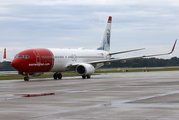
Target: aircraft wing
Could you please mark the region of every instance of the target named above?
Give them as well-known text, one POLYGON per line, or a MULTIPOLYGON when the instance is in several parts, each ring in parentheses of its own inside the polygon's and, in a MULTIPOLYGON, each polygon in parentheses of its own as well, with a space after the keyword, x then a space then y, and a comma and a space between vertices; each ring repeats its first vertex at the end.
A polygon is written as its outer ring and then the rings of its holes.
MULTIPOLYGON (((156 56, 167 55, 172 54, 175 48, 175 47, 177 40, 178 39, 176 39, 172 49, 169 53, 156 54, 150 55, 146 55, 134 57, 127 58, 117 59, 101 60, 99 61, 92 61, 88 63, 91 64, 95 64, 108 62, 117 61, 122 61, 130 59, 140 58, 151 57, 156 56)), ((140 50, 142 49, 140 49, 136 49, 136 50, 133 51, 140 50)))
MULTIPOLYGON (((117 61, 121 61, 130 59, 139 58, 152 57, 156 56, 167 55, 172 54, 175 48, 176 42, 177 44, 177 39, 176 39, 172 49, 169 53, 156 54, 150 55, 146 55, 134 57, 127 58, 117 59, 112 59, 106 60, 96 61, 88 62, 91 64, 103 63, 108 62, 117 61)), ((138 50, 137 49, 135 50, 134 51, 138 50)), ((138 49, 139 50, 140 50, 142 49, 138 49)))
MULTIPOLYGON (((116 61, 122 61, 131 59, 140 58, 151 57, 155 56, 168 55, 172 53, 174 52, 172 51, 174 51, 177 40, 178 39, 176 39, 172 49, 169 53, 156 54, 150 55, 137 56, 135 57, 124 58, 116 59, 118 58, 114 59, 103 60, 93 61, 88 62, 86 63, 95 65, 99 63, 106 63, 116 61)), ((68 67, 73 67, 78 65, 81 63, 73 63, 75 64, 70 64, 66 66, 68 67)), ((126 51, 124 51, 121 53, 134 51, 145 49, 143 47, 142 49, 138 49, 126 51)), ((121 52, 117 52, 115 53, 111 53, 111 55, 114 54, 118 54, 121 52)))
POLYGON ((143 50, 146 48, 140 48, 142 49, 137 49, 124 51, 118 52, 110 52, 109 55, 119 54, 124 53, 136 51, 143 50))
POLYGON ((172 54, 175 48, 175 47, 177 40, 178 39, 176 39, 172 49, 171 52, 162 54, 157 54, 144 56, 142 57, 151 57, 156 56, 167 55, 172 54))

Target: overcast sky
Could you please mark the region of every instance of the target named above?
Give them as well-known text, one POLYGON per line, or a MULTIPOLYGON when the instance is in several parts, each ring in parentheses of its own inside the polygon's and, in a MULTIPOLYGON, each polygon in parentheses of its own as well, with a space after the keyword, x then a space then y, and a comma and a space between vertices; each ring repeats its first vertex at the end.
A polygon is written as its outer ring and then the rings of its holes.
MULTIPOLYGON (((108 17, 108 16, 112 16, 111 50, 110 52, 127 50, 139 48, 146 48, 144 51, 124 54, 122 54, 117 57, 127 57, 139 55, 143 55, 168 52, 172 49, 175 39, 179 38, 179 0, 87 0, 89 1, 81 0, 0 0, 0 56, 3 56, 3 48, 7 48, 7 58, 12 60, 15 55, 19 52, 26 49, 33 48, 76 48, 80 47, 89 48, 93 48, 98 45, 102 37, 108 17)), ((174 56, 178 57, 179 49, 178 44, 174 52, 171 56, 164 56, 159 58, 170 58, 174 56)))

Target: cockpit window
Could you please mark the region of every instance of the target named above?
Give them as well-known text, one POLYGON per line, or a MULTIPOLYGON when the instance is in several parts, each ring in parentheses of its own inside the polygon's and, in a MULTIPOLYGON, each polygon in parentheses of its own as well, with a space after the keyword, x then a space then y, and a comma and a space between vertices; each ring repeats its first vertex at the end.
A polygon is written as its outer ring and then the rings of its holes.
POLYGON ((15 58, 27 58, 25 59, 29 58, 29 55, 16 55, 15 58))
POLYGON ((29 58, 29 55, 24 55, 24 58, 29 58))
POLYGON ((23 58, 23 55, 20 55, 17 57, 22 58, 23 58))

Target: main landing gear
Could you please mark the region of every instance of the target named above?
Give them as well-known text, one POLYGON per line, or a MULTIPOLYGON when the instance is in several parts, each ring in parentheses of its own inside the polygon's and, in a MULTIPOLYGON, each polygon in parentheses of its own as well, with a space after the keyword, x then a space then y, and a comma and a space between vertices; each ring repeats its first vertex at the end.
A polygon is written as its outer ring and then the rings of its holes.
POLYGON ((54 73, 53 77, 55 80, 58 79, 62 79, 62 74, 60 73, 54 73))
POLYGON ((91 75, 84 75, 83 74, 82 79, 86 79, 87 77, 87 79, 91 78, 91 75))
POLYGON ((24 81, 29 81, 29 77, 27 76, 25 76, 24 79, 24 81))

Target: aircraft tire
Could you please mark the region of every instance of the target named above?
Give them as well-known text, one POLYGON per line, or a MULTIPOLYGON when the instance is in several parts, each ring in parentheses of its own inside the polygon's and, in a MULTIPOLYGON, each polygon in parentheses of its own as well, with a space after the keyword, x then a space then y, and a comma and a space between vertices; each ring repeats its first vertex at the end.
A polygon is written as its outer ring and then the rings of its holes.
POLYGON ((29 77, 27 76, 25 76, 24 79, 24 81, 29 81, 29 77))
POLYGON ((84 75, 83 74, 82 79, 86 79, 86 76, 84 75))
POLYGON ((58 79, 62 79, 62 74, 60 73, 57 74, 58 79))
POLYGON ((87 75, 87 78, 90 79, 91 77, 91 75, 87 75))
POLYGON ((55 74, 54 72, 53 77, 55 80, 58 78, 58 74, 56 73, 55 74))

